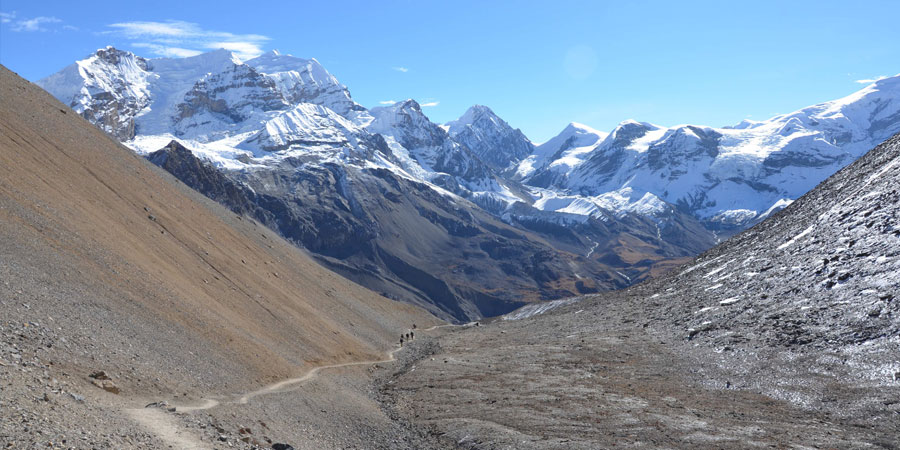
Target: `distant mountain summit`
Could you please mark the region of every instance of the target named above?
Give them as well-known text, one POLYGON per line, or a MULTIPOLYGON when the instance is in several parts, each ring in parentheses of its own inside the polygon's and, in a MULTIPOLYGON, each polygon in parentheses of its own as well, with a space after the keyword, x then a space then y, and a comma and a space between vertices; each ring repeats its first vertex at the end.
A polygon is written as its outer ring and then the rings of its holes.
POLYGON ((90 121, 108 133, 121 140, 133 139, 135 135, 134 117, 151 103, 149 84, 153 79, 150 74, 148 60, 128 52, 117 50, 111 46, 97 51, 94 55, 68 66, 57 73, 37 82, 42 87, 90 121))
POLYGON ((283 99, 289 104, 306 103, 319 104, 328 108, 341 116, 351 119, 359 115, 365 108, 353 101, 347 88, 343 85, 332 75, 314 58, 308 59, 299 58, 291 55, 285 55, 274 50, 256 58, 246 61, 246 64, 264 74, 274 82, 283 99))
POLYGON ((476 105, 469 108, 459 119, 446 123, 449 135, 456 141, 466 146, 494 170, 501 172, 525 158, 534 151, 534 146, 531 142, 519 129, 515 129, 499 117, 487 106, 476 105))
POLYGON ((575 165, 581 162, 580 156, 590 151, 607 136, 607 133, 601 132, 582 124, 570 123, 561 133, 544 143, 537 146, 530 155, 518 164, 515 173, 517 179, 529 179, 532 186, 547 187, 553 185, 554 174, 565 174, 575 165))

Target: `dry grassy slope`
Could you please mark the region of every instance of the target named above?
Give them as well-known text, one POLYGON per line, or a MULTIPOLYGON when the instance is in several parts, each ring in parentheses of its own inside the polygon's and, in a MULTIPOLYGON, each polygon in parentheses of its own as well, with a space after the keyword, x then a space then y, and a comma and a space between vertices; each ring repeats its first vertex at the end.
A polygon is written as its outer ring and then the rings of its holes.
POLYGON ((418 308, 385 299, 322 268, 266 228, 240 218, 202 197, 106 136, 48 94, 2 67, 0 71, 0 237, 0 311, 6 324, 32 321, 52 328, 67 341, 65 351, 57 351, 56 362, 77 374, 100 368, 128 374, 119 378, 127 390, 144 391, 250 385, 295 374, 308 364, 379 358, 410 323, 427 324, 435 321, 418 308))

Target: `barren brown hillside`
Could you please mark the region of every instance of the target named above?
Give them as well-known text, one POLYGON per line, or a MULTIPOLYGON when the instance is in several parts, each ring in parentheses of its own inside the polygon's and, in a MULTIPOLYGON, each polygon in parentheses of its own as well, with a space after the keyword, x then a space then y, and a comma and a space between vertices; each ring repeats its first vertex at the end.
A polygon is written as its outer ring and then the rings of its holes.
POLYGON ((87 414, 62 393, 76 391, 89 397, 121 399, 247 389, 299 374, 316 365, 382 358, 401 332, 415 322, 421 326, 436 321, 418 308, 388 300, 329 272, 264 227, 226 211, 121 146, 39 88, 2 67, 0 71, 0 331, 0 373, 3 377, 3 420, 12 429, 21 419, 12 406, 26 404, 46 393, 63 406, 50 414, 87 414), (88 384, 88 374, 98 370, 109 372, 122 392, 116 397, 88 384))

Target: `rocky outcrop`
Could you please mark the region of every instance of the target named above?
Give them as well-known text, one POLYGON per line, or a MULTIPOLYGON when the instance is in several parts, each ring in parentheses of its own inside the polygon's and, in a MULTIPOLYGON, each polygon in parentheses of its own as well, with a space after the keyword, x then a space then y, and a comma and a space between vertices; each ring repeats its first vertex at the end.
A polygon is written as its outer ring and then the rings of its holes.
POLYGON ((288 103, 277 90, 274 82, 246 64, 233 64, 222 72, 208 75, 197 81, 184 96, 183 102, 176 104, 177 111, 174 125, 180 136, 191 132, 193 127, 209 133, 209 126, 220 128, 245 121, 259 112, 283 110, 288 109, 288 103))

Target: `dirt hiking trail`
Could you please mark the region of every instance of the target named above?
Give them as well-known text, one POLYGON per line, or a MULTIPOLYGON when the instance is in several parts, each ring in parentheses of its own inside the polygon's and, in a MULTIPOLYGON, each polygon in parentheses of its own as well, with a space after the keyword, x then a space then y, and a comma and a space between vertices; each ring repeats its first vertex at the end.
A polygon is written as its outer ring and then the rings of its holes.
MULTIPOLYGON (((369 360, 318 366, 312 368, 304 374, 298 377, 290 378, 273 383, 256 390, 245 393, 239 396, 215 397, 202 398, 203 403, 198 405, 169 405, 178 413, 187 413, 212 409, 224 403, 237 404, 246 404, 254 398, 268 394, 288 392, 298 389, 304 383, 317 377, 322 370, 341 368, 355 366, 371 365, 395 361, 395 354, 403 348, 397 347, 387 352, 387 358, 378 360, 369 360)), ((179 426, 177 418, 162 408, 149 407, 126 408, 124 411, 127 415, 172 448, 190 450, 212 448, 211 443, 203 441, 199 436, 179 426)), ((419 330, 425 332, 447 327, 468 326, 473 323, 461 325, 450 324, 438 325, 419 330)))

